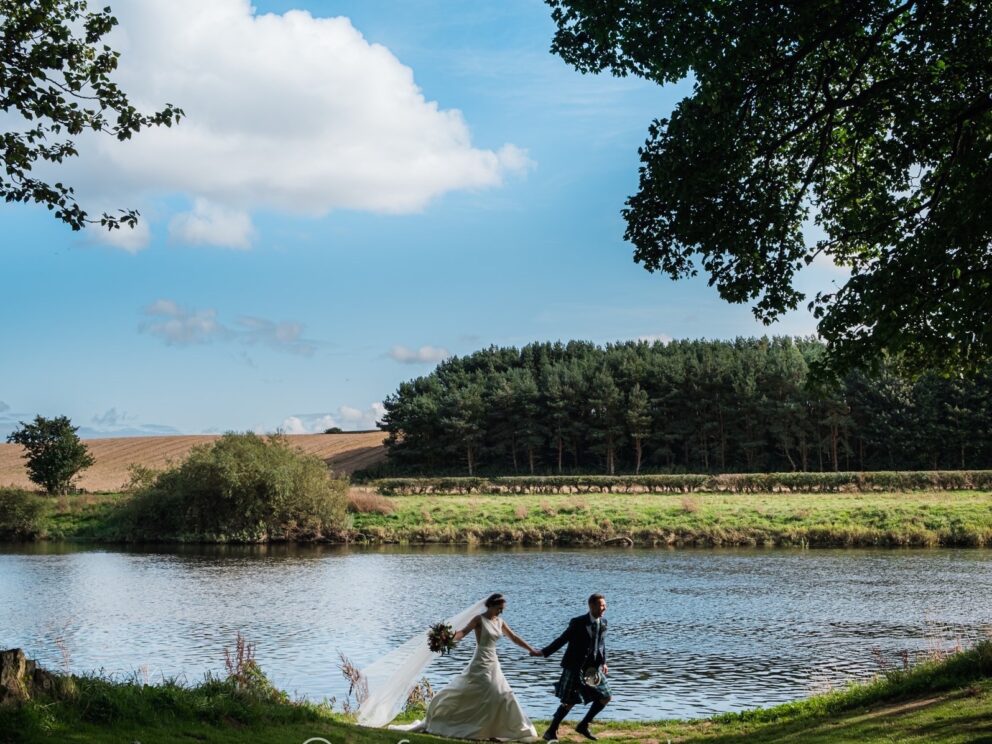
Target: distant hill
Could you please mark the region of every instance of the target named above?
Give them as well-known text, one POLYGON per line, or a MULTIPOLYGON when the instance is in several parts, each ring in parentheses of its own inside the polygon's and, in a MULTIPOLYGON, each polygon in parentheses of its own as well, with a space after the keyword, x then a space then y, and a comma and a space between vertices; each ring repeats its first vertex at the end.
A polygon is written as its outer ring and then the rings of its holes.
MULTIPOLYGON (((180 462, 192 447, 216 440, 220 435, 191 435, 187 436, 154 436, 89 439, 84 440, 96 461, 95 465, 82 473, 77 482, 78 487, 91 492, 118 491, 127 480, 129 466, 133 463, 160 470, 170 462, 180 462)), ((335 473, 347 474, 385 459, 384 433, 379 431, 329 434, 293 435, 288 437, 291 443, 304 451, 321 457, 335 473)), ((21 446, 13 444, 0 444, 0 486, 14 485, 34 489, 25 472, 21 446)))

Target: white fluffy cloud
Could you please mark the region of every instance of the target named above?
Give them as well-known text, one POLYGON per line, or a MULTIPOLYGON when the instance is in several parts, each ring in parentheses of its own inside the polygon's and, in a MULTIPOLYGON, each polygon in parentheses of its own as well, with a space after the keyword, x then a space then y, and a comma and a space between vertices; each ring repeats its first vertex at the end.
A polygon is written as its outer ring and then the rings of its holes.
MULTIPOLYGON (((185 194, 193 203, 191 212, 173 217, 169 230, 174 240, 244 248, 253 234, 248 210, 260 208, 317 216, 339 208, 398 214, 421 210, 431 199, 453 190, 498 186, 508 172, 524 171, 532 165, 525 152, 511 143, 494 150, 473 147, 467 123, 458 109, 442 109, 416 86, 413 73, 384 46, 367 41, 346 17, 315 18, 305 11, 258 15, 247 0, 117 0, 112 7, 120 22, 110 41, 122 54, 117 80, 142 110, 151 111, 168 101, 184 108, 187 117, 176 127, 145 129, 127 143, 94 136, 80 139, 81 157, 66 167, 84 202, 134 205, 141 196, 185 194)), ((146 233, 124 238, 124 232, 109 239, 131 251, 148 238, 146 233)))
POLYGON ((173 240, 187 244, 206 245, 244 249, 250 248, 255 233, 250 216, 245 210, 225 208, 201 198, 196 198, 193 211, 173 216, 169 226, 169 233, 173 240))
POLYGON ((392 347, 387 355, 398 362, 406 364, 418 364, 437 363, 451 356, 450 352, 446 348, 427 345, 422 346, 417 349, 412 349, 402 345, 397 345, 392 347))
POLYGON ((344 430, 370 430, 376 428, 376 424, 386 412, 382 402, 375 402, 366 408, 361 409, 346 405, 342 405, 333 413, 296 414, 285 418, 279 428, 287 434, 303 434, 320 433, 329 428, 338 427, 344 430))
POLYGON ((210 308, 199 310, 183 307, 168 299, 158 299, 143 310, 148 319, 139 324, 139 331, 160 338, 168 345, 183 346, 210 343, 216 341, 234 341, 247 345, 264 345, 277 350, 310 357, 316 349, 317 343, 303 337, 304 325, 294 321, 278 322, 254 316, 240 316, 231 327, 222 323, 217 319, 217 310, 210 308))
MULTIPOLYGON (((147 219, 140 219, 138 223, 134 228, 124 227, 117 229, 109 230, 98 225, 93 225, 86 229, 91 240, 105 244, 133 254, 146 247, 150 240, 151 234, 147 219)), ((94 210, 98 212, 103 211, 113 212, 113 208, 105 210, 94 210)))

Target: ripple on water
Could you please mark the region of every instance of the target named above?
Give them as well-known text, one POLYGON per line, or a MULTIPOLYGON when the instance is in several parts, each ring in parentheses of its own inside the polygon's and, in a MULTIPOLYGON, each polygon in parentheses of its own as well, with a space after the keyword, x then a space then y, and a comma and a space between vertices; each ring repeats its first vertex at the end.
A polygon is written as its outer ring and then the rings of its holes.
MULTIPOLYGON (((982 551, 556 550, 261 548, 190 548, 150 551, 73 550, 52 546, 0 546, 0 596, 15 599, 0 604, 0 646, 22 646, 54 669, 63 666, 62 645, 74 670, 129 674, 145 666, 153 679, 179 674, 194 682, 207 672, 223 673, 223 650, 239 631, 257 643, 257 658, 276 684, 301 696, 343 698, 347 688, 336 667, 338 650, 362 666, 426 627, 495 590, 508 595, 507 622, 534 645, 547 645, 583 607, 587 594, 602 590, 608 598, 610 668, 614 699, 604 716, 616 718, 692 717, 788 701, 877 672, 878 654, 898 664, 897 653, 978 637, 990 621, 989 607, 971 599, 992 596, 992 555, 982 551)), ((502 646, 502 667, 526 709, 536 717, 549 717, 556 704, 550 688, 559 670, 556 660, 534 660, 509 643, 502 646)), ((429 668, 429 678, 436 687, 467 663, 474 644, 467 643, 429 668)))

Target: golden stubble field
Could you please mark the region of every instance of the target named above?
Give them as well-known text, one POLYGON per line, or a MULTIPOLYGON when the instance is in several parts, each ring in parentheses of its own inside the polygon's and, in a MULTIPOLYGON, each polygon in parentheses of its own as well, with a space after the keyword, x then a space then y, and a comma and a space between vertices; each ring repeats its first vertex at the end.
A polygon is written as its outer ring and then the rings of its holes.
MULTIPOLYGON (((84 440, 96 461, 94 466, 84 471, 77 480, 77 486, 90 492, 111 492, 120 490, 128 478, 128 469, 132 463, 160 470, 170 463, 179 463, 193 446, 213 442, 219 435, 191 435, 182 436, 133 437, 92 439, 84 440)), ((302 450, 322 458, 335 473, 346 474, 385 459, 384 432, 359 432, 357 433, 294 435, 288 437, 292 444, 302 450)), ((22 457, 22 449, 19 445, 0 443, 0 486, 35 487, 28 479, 22 457)))

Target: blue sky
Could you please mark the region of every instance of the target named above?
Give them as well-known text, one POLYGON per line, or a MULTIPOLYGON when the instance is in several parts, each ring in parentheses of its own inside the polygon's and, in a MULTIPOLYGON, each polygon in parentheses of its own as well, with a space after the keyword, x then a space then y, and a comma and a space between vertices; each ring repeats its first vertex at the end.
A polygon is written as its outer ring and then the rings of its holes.
MULTIPOLYGON (((187 109, 188 118, 172 133, 145 132, 125 147, 83 141, 81 158, 63 173, 90 207, 137 206, 145 217, 141 232, 108 243, 100 233, 73 233, 35 206, 0 207, 3 272, 0 383, 0 432, 35 414, 69 415, 84 433, 312 430, 334 423, 348 429, 370 427, 380 401, 403 380, 426 373, 443 353, 464 354, 484 346, 577 338, 599 342, 646 337, 726 338, 767 333, 810 334, 815 325, 806 312, 795 312, 768 330, 756 322, 747 307, 725 304, 702 278, 674 283, 634 265, 620 212, 637 183, 637 152, 652 118, 666 115, 690 87, 686 84, 662 88, 639 80, 580 75, 548 52, 554 25, 541 1, 259 2, 253 10, 242 0, 147 2, 123 0, 113 5, 122 22, 114 44, 123 51, 121 82, 145 108, 169 100, 187 109)), ((838 278, 835 269, 814 264, 800 282, 814 292, 838 278)))

